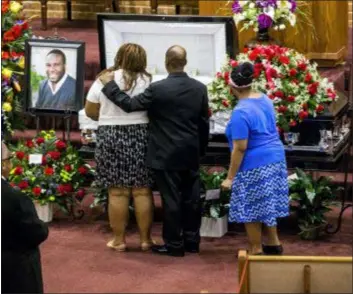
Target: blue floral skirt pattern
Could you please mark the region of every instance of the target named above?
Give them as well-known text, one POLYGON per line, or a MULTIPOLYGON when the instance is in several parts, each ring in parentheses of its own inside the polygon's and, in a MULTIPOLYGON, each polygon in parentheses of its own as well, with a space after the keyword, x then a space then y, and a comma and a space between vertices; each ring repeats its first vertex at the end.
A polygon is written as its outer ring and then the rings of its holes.
POLYGON ((286 161, 283 161, 271 164, 257 168, 237 173, 232 185, 229 214, 229 221, 240 223, 260 222, 270 226, 277 226, 277 218, 289 216, 289 201, 287 171, 286 161))

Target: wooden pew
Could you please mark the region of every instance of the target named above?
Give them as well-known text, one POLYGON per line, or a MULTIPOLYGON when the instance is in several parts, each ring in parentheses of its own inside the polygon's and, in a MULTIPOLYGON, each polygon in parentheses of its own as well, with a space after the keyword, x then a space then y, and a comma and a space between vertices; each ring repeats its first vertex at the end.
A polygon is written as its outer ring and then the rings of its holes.
POLYGON ((239 289, 238 293, 352 293, 352 257, 306 256, 280 256, 248 255, 245 250, 240 250, 238 255, 239 283, 239 289))

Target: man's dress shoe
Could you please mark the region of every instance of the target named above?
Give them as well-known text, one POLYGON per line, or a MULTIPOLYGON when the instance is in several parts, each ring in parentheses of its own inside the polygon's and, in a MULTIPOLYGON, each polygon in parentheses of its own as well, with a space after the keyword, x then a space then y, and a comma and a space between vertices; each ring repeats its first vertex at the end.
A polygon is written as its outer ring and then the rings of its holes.
POLYGON ((165 245, 154 245, 151 247, 152 251, 153 252, 162 255, 167 255, 177 257, 182 257, 185 255, 184 250, 185 249, 177 249, 169 247, 165 245))
POLYGON ((185 243, 185 251, 189 253, 199 253, 199 244, 191 244, 185 243))

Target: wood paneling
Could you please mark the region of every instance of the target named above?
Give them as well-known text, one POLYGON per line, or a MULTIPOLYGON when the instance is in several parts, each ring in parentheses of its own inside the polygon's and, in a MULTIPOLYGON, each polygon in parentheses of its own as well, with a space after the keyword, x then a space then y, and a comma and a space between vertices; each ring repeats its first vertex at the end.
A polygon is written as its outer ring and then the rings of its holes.
MULTIPOLYGON (((271 34, 284 45, 297 50, 302 53, 306 54, 309 58, 316 61, 323 66, 335 66, 343 61, 347 53, 348 35, 347 37, 348 23, 348 1, 317 1, 306 1, 298 2, 298 6, 306 13, 306 18, 299 14, 296 28, 289 27, 285 31, 279 32, 272 31, 271 34), (310 26, 305 18, 310 19, 313 26, 310 26)), ((199 15, 231 15, 231 2, 227 1, 200 1, 199 10, 199 15)), ((255 38, 255 32, 248 30, 239 33, 239 45, 241 49, 250 39, 255 38)))

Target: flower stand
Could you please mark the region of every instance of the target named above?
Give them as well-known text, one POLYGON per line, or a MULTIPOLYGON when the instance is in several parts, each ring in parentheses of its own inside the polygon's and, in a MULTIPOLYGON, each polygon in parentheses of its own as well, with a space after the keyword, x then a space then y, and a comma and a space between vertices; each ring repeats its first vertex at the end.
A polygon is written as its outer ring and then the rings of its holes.
POLYGON ((202 217, 200 232, 201 237, 208 237, 219 238, 223 236, 227 233, 228 229, 228 215, 224 215, 224 216, 220 218, 216 218, 202 217))
POLYGON ((40 219, 45 222, 51 222, 53 218, 53 204, 51 203, 49 203, 42 205, 38 202, 34 200, 34 204, 39 218, 40 219))

